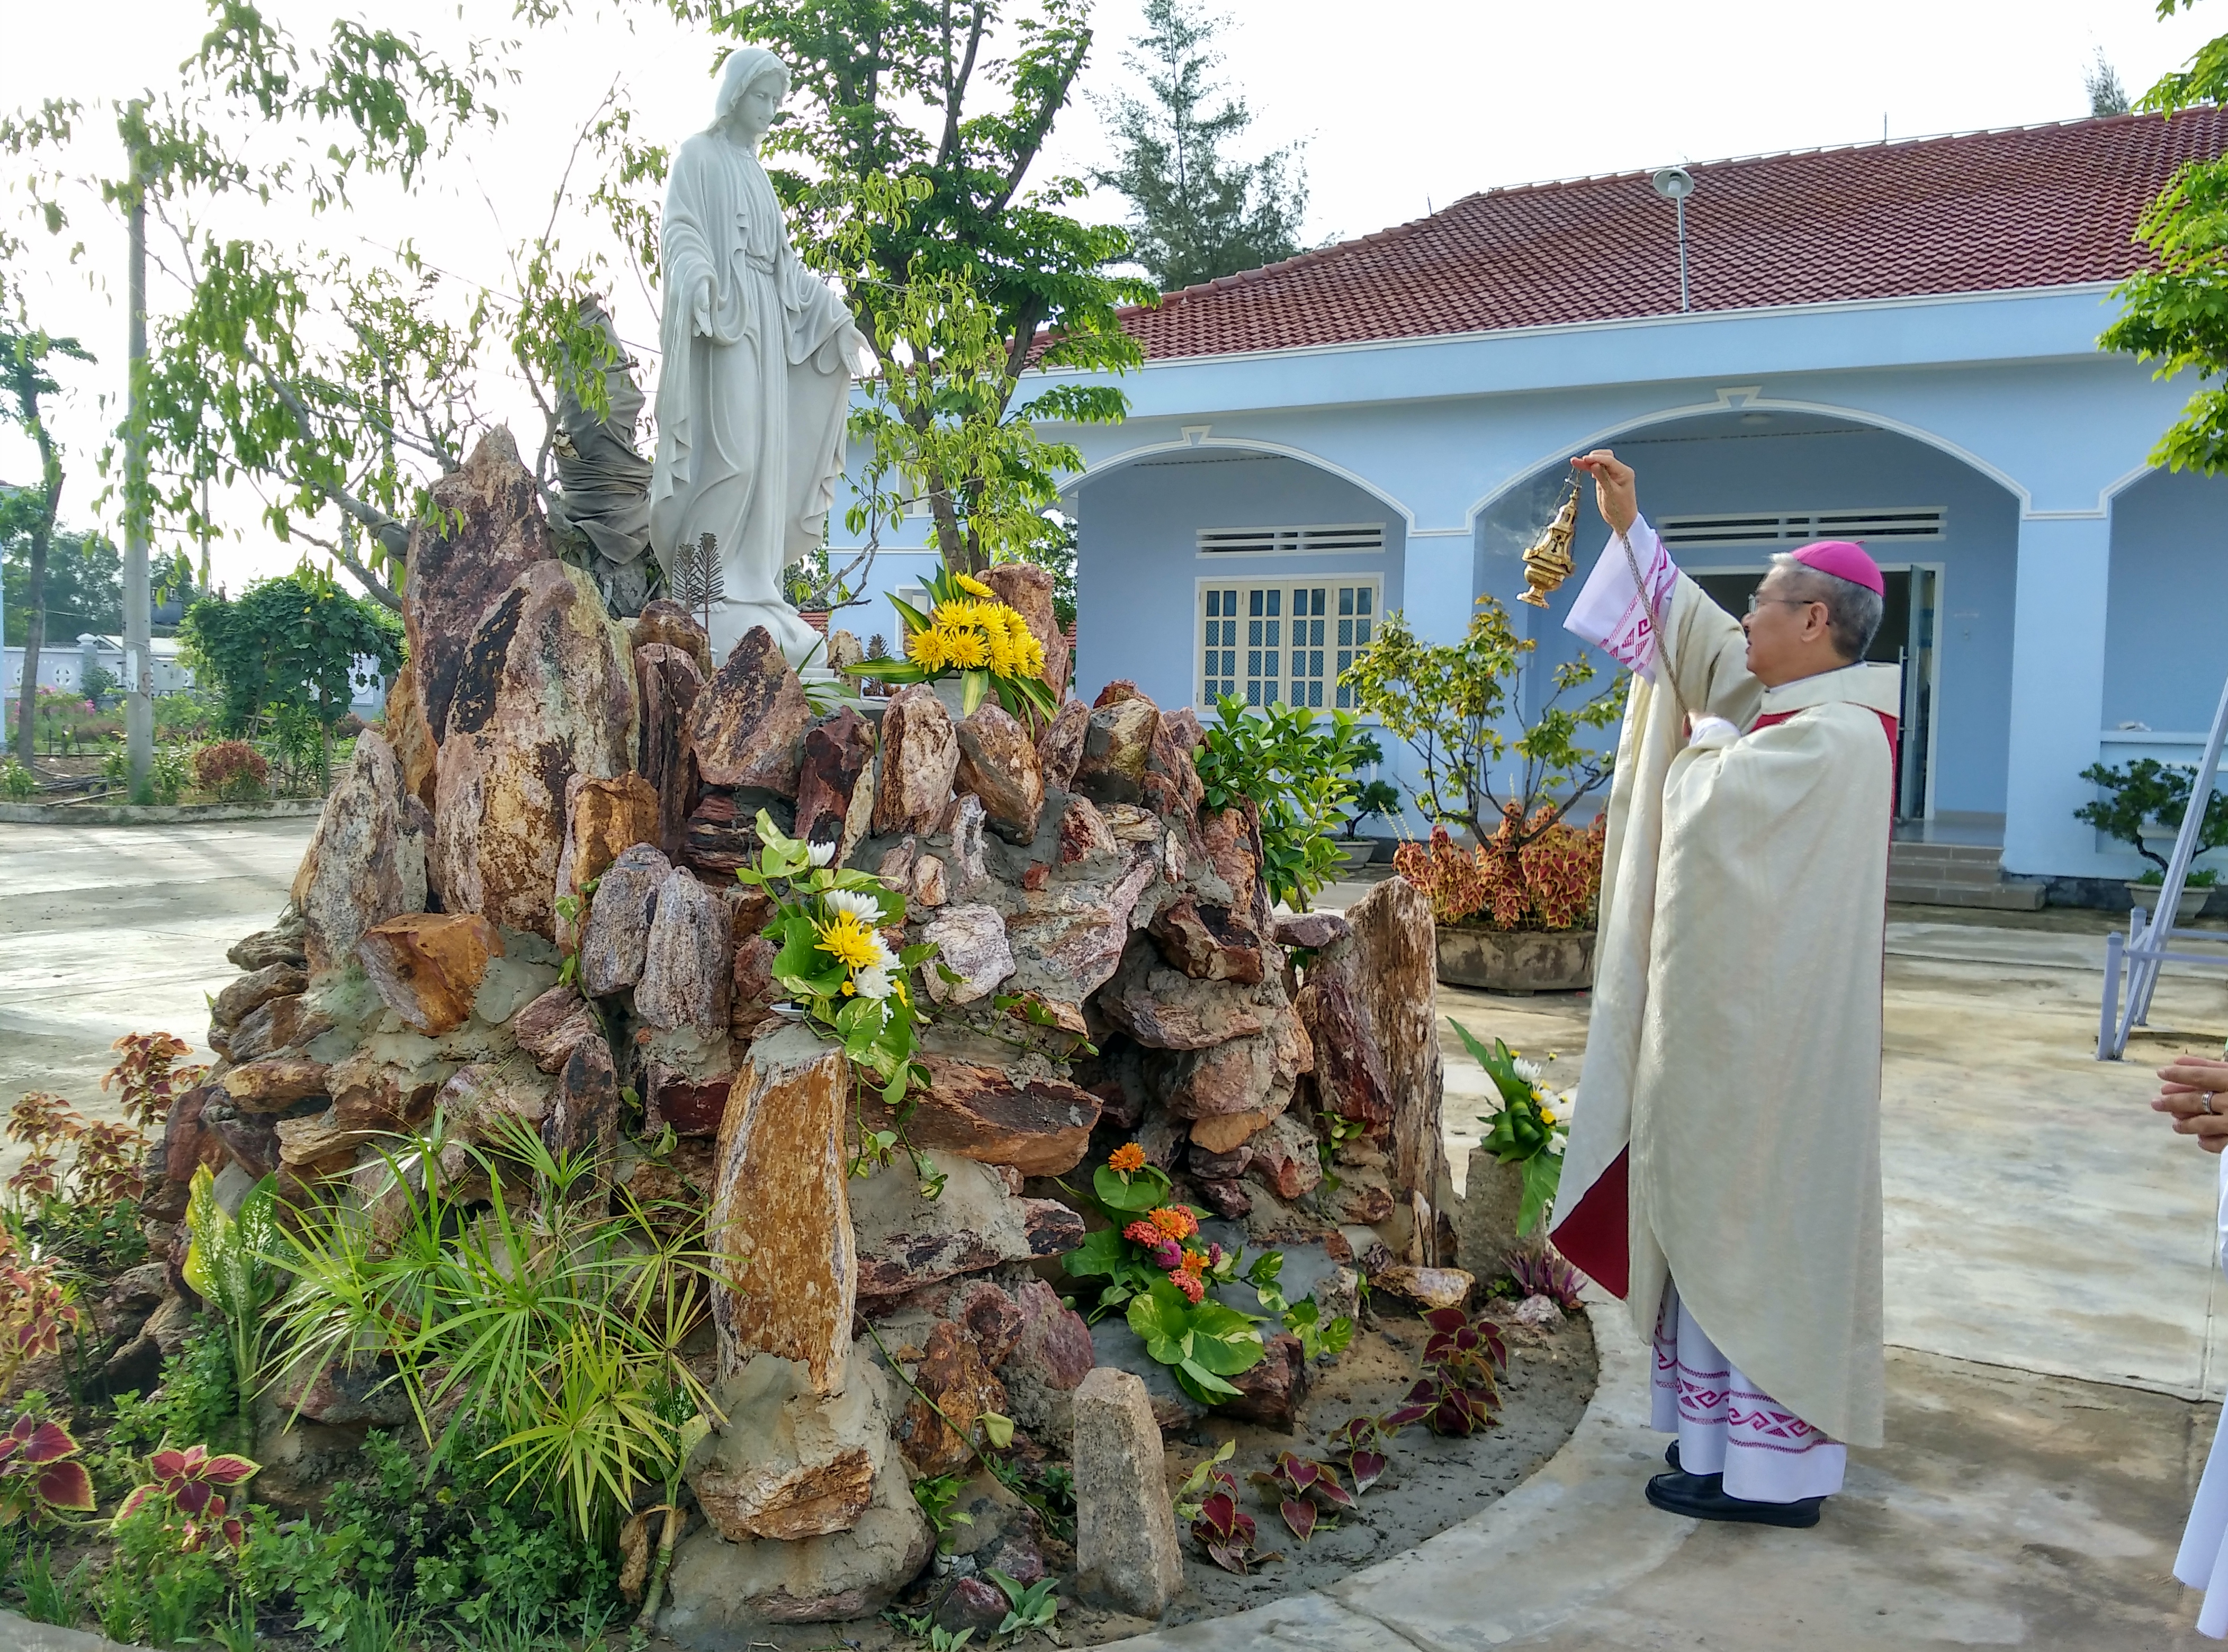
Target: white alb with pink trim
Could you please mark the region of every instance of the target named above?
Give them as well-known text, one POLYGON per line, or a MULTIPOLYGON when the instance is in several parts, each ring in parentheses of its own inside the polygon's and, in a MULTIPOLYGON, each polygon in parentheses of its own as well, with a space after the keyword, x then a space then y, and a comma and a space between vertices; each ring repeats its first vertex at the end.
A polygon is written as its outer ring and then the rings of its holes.
POLYGON ((1677 1434, 1681 1470, 1691 1475, 1722 1474, 1726 1495, 1748 1501, 1782 1503, 1837 1494, 1843 1485, 1847 1449, 1765 1395, 1718 1348, 1681 1301, 1674 1283, 1667 1283, 1655 1333, 1652 1425, 1657 1431, 1677 1434))

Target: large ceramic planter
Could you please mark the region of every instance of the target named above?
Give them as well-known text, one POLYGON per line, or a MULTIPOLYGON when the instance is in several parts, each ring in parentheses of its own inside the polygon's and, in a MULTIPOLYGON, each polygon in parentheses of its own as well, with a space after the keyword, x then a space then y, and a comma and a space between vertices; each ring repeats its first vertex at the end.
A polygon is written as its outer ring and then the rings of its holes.
POLYGON ((1582 989, 1591 986, 1596 933, 1591 930, 1549 932, 1511 932, 1440 925, 1436 930, 1438 976, 1440 982, 1512 994, 1582 989))
MULTIPOLYGON (((2180 893, 2176 910, 2175 923, 2186 924, 2198 917, 2212 892, 2209 887, 2185 887, 2180 893)), ((2155 912, 2161 890, 2161 885, 2129 881, 2126 886, 2133 903, 2148 912, 2155 912)))
POLYGON ((1339 841, 1339 845, 1343 859, 1341 874, 1349 878, 1371 863, 1374 858, 1376 846, 1373 841, 1366 839, 1354 842, 1339 841))

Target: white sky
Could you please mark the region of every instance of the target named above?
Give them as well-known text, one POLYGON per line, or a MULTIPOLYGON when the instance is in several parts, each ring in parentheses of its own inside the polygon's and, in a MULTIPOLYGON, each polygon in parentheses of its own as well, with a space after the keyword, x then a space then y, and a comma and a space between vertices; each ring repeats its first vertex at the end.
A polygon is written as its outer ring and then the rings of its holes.
MULTIPOLYGON (((2084 116, 2084 72, 2100 47, 2135 93, 2228 25, 2228 5, 2209 4, 2160 23, 2148 0, 1876 0, 1866 4, 1789 6, 1783 0, 1706 0, 1683 7, 1611 0, 1578 8, 1492 0, 1383 0, 1369 9, 1317 0, 1226 0, 1226 75, 1257 114, 1244 154, 1308 139, 1310 238, 1357 235, 1399 223, 1483 187, 1795 148, 1897 138, 2084 116)), ((286 202, 232 220, 233 232, 362 251, 411 236, 430 262, 480 279, 502 280, 506 247, 540 227, 573 138, 617 75, 652 137, 675 143, 707 118, 712 43, 642 3, 633 28, 586 0, 571 25, 532 38, 515 59, 522 78, 493 95, 509 119, 466 144, 467 165, 443 165, 441 193, 406 202, 379 188, 362 192, 355 212, 315 220, 286 202)), ((97 0, 91 7, 10 0, 0 109, 53 97, 119 98, 170 86, 206 26, 195 0, 97 0)), ((64 520, 86 523, 99 484, 93 466, 123 381, 122 229, 97 204, 81 205, 76 227, 89 251, 79 266, 32 227, 28 285, 39 323, 81 336, 100 363, 73 373, 56 423, 70 451, 64 520)), ((514 32, 508 0, 385 0, 368 12, 378 24, 443 40, 514 32)), ((216 576, 234 586, 296 560, 259 525, 254 496, 235 489, 221 508, 233 536, 215 548, 216 576)), ((1140 0, 1101 0, 1086 90, 1104 93, 1127 82, 1120 52, 1136 29, 1140 0)), ((1044 169, 1079 170, 1108 159, 1096 108, 1085 98, 1061 117, 1044 169)), ((334 14, 368 15, 330 0, 266 0, 266 8, 306 43, 334 14)), ((655 342, 655 321, 637 283, 622 276, 613 289, 623 331, 632 342, 655 342)), ((524 448, 538 436, 539 419, 518 386, 490 383, 488 403, 511 415, 524 448)), ((0 478, 29 479, 35 471, 29 442, 0 429, 0 478)), ((1118 220, 1121 201, 1100 196, 1085 211, 1118 220)), ((150 280, 150 307, 161 311, 169 290, 159 274, 150 280)), ((0 210, 12 215, 22 197, 0 195, 0 210)))

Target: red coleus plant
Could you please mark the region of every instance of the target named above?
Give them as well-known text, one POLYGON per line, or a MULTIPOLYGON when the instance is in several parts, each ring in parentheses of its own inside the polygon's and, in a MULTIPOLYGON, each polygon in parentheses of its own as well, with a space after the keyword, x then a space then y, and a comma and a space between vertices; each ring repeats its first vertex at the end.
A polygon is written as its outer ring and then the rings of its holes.
MULTIPOLYGON (((135 1487, 115 1516, 119 1525, 151 1503, 166 1499, 170 1511, 178 1516, 180 1547, 187 1553, 202 1549, 214 1538, 236 1551, 246 1540, 245 1525, 238 1515, 228 1513, 222 1489, 238 1487, 259 1471, 259 1465, 240 1456, 227 1454, 211 1455, 203 1445, 159 1450, 148 1462, 153 1482, 135 1487)), ((173 1524, 166 1514, 165 1527, 173 1524)))
POLYGON ((1277 1558, 1256 1553, 1257 1527, 1253 1518, 1239 1509, 1236 1479, 1226 1470, 1214 1467, 1206 1476, 1207 1494, 1191 1526, 1192 1534, 1216 1564, 1230 1572, 1245 1576, 1252 1561, 1277 1558))
POLYGON ((4 1390, 24 1363, 35 1358, 51 1356, 60 1351, 63 1331, 78 1329, 84 1321, 79 1309, 69 1301, 67 1289, 54 1277, 51 1263, 22 1261, 11 1236, 0 1229, 0 1390, 4 1390))
POLYGON ((1332 1466, 1286 1451, 1279 1453, 1273 1472, 1252 1475, 1253 1482, 1277 1497, 1280 1514, 1295 1536, 1306 1542, 1324 1514, 1351 1511, 1355 1506, 1354 1495, 1346 1490, 1332 1466))
POLYGON ((93 1483, 86 1466, 74 1459, 80 1445, 61 1423, 26 1412, 0 1438, 0 1528, 26 1518, 34 1522, 65 1511, 91 1513, 95 1506, 93 1483))
POLYGON ((1431 1333, 1423 1354, 1424 1375, 1411 1389, 1403 1405, 1380 1419, 1388 1432, 1420 1422, 1441 1435, 1468 1435, 1491 1425, 1498 1399, 1496 1374, 1506 1367, 1506 1344, 1498 1329, 1489 1322, 1476 1322, 1458 1309, 1442 1309, 1424 1316, 1431 1333))
POLYGON ((1389 1463, 1386 1456, 1380 1449, 1386 1437, 1380 1418, 1360 1414, 1350 1418, 1329 1437, 1332 1446, 1346 1455, 1356 1496, 1365 1494, 1384 1476, 1389 1463))
POLYGON ((116 1086, 125 1117, 145 1127, 165 1121, 176 1098, 199 1085, 210 1070, 203 1066, 176 1066, 176 1059, 191 1053, 191 1046, 169 1033, 127 1034, 115 1041, 112 1047, 122 1053, 118 1063, 100 1079, 103 1092, 116 1086))

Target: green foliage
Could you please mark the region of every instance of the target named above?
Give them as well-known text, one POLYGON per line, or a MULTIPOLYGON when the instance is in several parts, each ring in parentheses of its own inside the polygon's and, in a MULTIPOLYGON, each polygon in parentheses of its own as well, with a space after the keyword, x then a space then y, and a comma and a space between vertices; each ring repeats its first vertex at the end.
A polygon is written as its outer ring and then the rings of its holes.
POLYGON ((1322 1322, 1319 1306, 1310 1297, 1290 1307, 1281 1316, 1284 1327, 1301 1341, 1304 1358, 1311 1361, 1324 1355, 1335 1356, 1343 1353, 1351 1343, 1354 1330, 1351 1319, 1342 1315, 1322 1322))
POLYGON ((1179 1386, 1203 1405, 1237 1396, 1239 1391, 1225 1380, 1251 1368, 1265 1356, 1256 1320, 1208 1297, 1194 1305, 1163 1277, 1130 1303, 1126 1319, 1155 1360, 1168 1367, 1179 1386))
MULTIPOLYGON (((2228 157, 2186 163, 2152 203, 2137 226, 2136 237, 2155 260, 2116 289, 2122 313, 2099 337, 2099 345, 2154 362, 2161 380, 2190 370, 2200 385, 2148 457, 2153 464, 2211 473, 2228 467, 2228 388, 2213 383, 2228 371, 2228 285, 2223 253, 2228 253, 2228 157)), ((2137 103, 2143 109, 2165 112, 2228 100, 2228 35, 2206 42, 2184 67, 2163 76, 2137 103)), ((2174 0, 2160 0, 2161 16, 2171 15, 2174 0)))
MULTIPOLYGON (((810 1020, 842 1045, 862 1096, 867 1072, 874 1074, 881 1102, 896 1113, 894 1130, 874 1131, 859 1119, 860 1151, 852 1173, 865 1175, 902 1141, 908 1088, 927 1081, 926 1071, 914 1061, 918 1027, 925 1021, 908 983, 912 970, 935 957, 932 943, 890 951, 878 932, 905 921, 906 899, 875 875, 829 865, 834 847, 811 845, 783 834, 762 809, 756 820, 762 847, 758 867, 737 868, 738 880, 765 890, 776 903, 764 934, 780 944, 771 968, 774 982, 804 1007, 810 1020)), ((934 1198, 943 1184, 925 1157, 912 1154, 926 1196, 934 1198)))
POLYGON ((1272 897, 1303 911, 1312 895, 1334 880, 1343 863, 1333 838, 1344 821, 1346 810, 1360 789, 1351 772, 1363 759, 1364 734, 1352 713, 1333 710, 1326 721, 1309 708, 1283 704, 1250 709, 1233 695, 1218 699, 1216 720, 1193 755, 1208 808, 1220 810, 1244 797, 1258 807, 1263 845, 1263 872, 1272 897))
MULTIPOLYGON (((121 555, 116 545, 98 533, 57 529, 52 536, 42 576, 43 640, 48 652, 74 652, 80 634, 119 635, 123 630, 121 555)), ((29 617, 30 536, 27 528, 17 526, 24 513, 10 507, 29 496, 30 490, 0 494, 0 579, 5 579, 6 642, 11 647, 26 643, 29 617)))
POLYGON ((1518 1237, 1527 1235, 1552 1207, 1559 1186, 1568 1128, 1567 1102, 1552 1095, 1498 1037, 1489 1049, 1459 1023, 1450 1021, 1468 1052, 1493 1081, 1501 1105, 1495 1112, 1480 1117, 1489 1127, 1481 1144, 1500 1162, 1521 1166, 1523 1193, 1517 1226, 1518 1237))
POLYGON ((1223 23, 1196 0, 1145 0, 1144 30, 1124 57, 1124 65, 1145 79, 1151 101, 1123 93, 1111 101, 1110 134, 1117 165, 1092 174, 1095 184, 1117 190, 1130 201, 1134 254, 1163 291, 1171 291, 1292 257, 1299 252, 1308 192, 1296 144, 1248 163, 1225 160, 1221 147, 1250 126, 1252 117, 1242 97, 1224 97, 1224 86, 1211 77, 1222 61, 1213 43, 1223 23), (1222 106, 1210 115, 1204 106, 1220 98, 1222 106))
POLYGON ((1499 829, 1509 804, 1515 804, 1524 824, 1509 848, 1517 849, 1561 821, 1572 804, 1609 782, 1615 753, 1579 744, 1581 733, 1611 727, 1623 715, 1628 678, 1622 671, 1606 690, 1575 706, 1562 703, 1565 695, 1593 682, 1597 669, 1584 653, 1555 669, 1553 690, 1522 731, 1511 739, 1506 731, 1519 713, 1514 694, 1523 658, 1536 649, 1536 640, 1517 637, 1498 600, 1486 596, 1459 644, 1428 644, 1417 637, 1399 611, 1386 616, 1376 642, 1341 678, 1358 708, 1407 744, 1420 759, 1420 783, 1409 787, 1417 809, 1430 821, 1466 826, 1481 842, 1499 829), (1504 796, 1495 782, 1511 751, 1520 759, 1518 785, 1504 796))
MULTIPOLYGON (((2142 832, 2146 825, 2170 833, 2178 832, 2189 806, 2194 782, 2194 770, 2142 757, 2118 768, 2093 763, 2079 777, 2097 787, 2105 795, 2075 810, 2074 816, 2135 849, 2162 876, 2168 865, 2167 857, 2145 844, 2142 832)), ((2228 844, 2228 797, 2216 790, 2206 802, 2196 845, 2198 854, 2228 844)))
POLYGON ((192 754, 187 747, 175 744, 157 746, 151 752, 147 784, 154 801, 163 805, 175 805, 193 781, 192 754))
MULTIPOLYGON (((165 1358, 154 1393, 144 1399, 127 1393, 117 1397, 110 1436, 112 1449, 125 1454, 144 1454, 165 1444, 185 1444, 220 1437, 237 1415, 239 1384, 235 1379, 232 1342, 216 1322, 206 1317, 196 1319, 176 1353, 165 1358)), ((110 1481, 119 1466, 112 1457, 101 1464, 103 1481, 110 1481)))
POLYGON ((39 783, 35 775, 11 755, 0 759, 0 797, 13 802, 24 802, 35 798, 38 795, 39 783))
POLYGON ((276 1177, 266 1175, 245 1195, 236 1215, 227 1215, 216 1200, 211 1171, 202 1163, 192 1177, 186 1219, 191 1239, 183 1267, 185 1281, 223 1319, 230 1345, 237 1401, 238 1430, 243 1446, 253 1440, 253 1401, 262 1386, 263 1346, 266 1309, 280 1290, 283 1277, 269 1260, 278 1242, 276 1177))
POLYGON ((1060 1579, 1056 1577, 1047 1577, 1027 1587, 994 1567, 985 1573, 1006 1597, 1009 1609, 996 1632, 999 1636, 1022 1636, 1040 1630, 1058 1644, 1058 1637, 1053 1630, 1060 1604, 1055 1593, 1060 1579))
POLYGON ((942 1548, 948 1534, 962 1525, 972 1525, 972 1515, 953 1508, 969 1477, 959 1473, 923 1477, 913 1482, 912 1493, 942 1548))
POLYGON ((88 1613, 94 1564, 90 1557, 80 1560, 67 1572, 57 1577, 53 1569, 51 1547, 32 1547, 26 1553, 19 1576, 24 1599, 23 1614, 32 1621, 66 1628, 74 1627, 88 1613))
POLYGON ((599 1213, 587 1196, 598 1169, 589 1157, 553 1155, 530 1127, 514 1123, 494 1149, 431 1137, 404 1138, 387 1159, 387 1172, 406 1202, 400 1230, 388 1249, 376 1248, 360 1218, 341 1211, 311 1216, 278 1245, 296 1281, 278 1308, 286 1361, 390 1361, 438 1464, 466 1450, 488 1461, 492 1488, 508 1500, 545 1498, 593 1548, 608 1550, 639 1489, 675 1477, 690 1419, 715 1411, 681 1349, 706 1316, 711 1260, 686 1222, 665 1222, 630 1198, 618 1214, 599 1213), (443 1149, 491 1188, 486 1212, 467 1212, 451 1194, 443 1149))
POLYGON ((250 733, 266 712, 282 708, 306 714, 328 731, 347 714, 358 682, 356 661, 370 657, 381 676, 393 675, 402 661, 400 623, 378 605, 347 595, 328 574, 305 563, 286 576, 256 582, 240 598, 205 597, 189 609, 181 632, 189 664, 222 695, 222 732, 235 738, 250 733))

